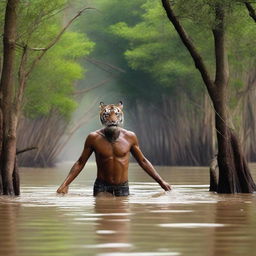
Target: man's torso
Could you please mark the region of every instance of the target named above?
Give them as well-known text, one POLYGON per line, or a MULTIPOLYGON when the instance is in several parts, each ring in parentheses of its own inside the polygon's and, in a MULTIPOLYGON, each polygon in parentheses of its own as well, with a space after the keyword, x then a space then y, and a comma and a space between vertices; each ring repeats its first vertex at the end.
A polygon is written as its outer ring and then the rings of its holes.
POLYGON ((95 154, 97 166, 97 178, 110 184, 120 184, 128 180, 128 169, 130 153, 131 148, 133 144, 132 134, 128 131, 120 128, 120 134, 118 138, 113 142, 109 142, 104 135, 103 129, 99 130, 94 133, 94 138, 92 147, 95 154))

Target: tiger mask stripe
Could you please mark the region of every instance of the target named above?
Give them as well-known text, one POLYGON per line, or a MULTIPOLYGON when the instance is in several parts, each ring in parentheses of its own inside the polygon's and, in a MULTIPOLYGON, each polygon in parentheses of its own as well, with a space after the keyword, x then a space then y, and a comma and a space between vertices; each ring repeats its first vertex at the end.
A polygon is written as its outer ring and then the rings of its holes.
POLYGON ((122 126, 123 124, 124 119, 123 117, 123 113, 122 108, 123 110, 123 104, 121 100, 118 104, 112 104, 106 105, 102 102, 100 102, 100 118, 101 122, 105 127, 116 126, 122 126))

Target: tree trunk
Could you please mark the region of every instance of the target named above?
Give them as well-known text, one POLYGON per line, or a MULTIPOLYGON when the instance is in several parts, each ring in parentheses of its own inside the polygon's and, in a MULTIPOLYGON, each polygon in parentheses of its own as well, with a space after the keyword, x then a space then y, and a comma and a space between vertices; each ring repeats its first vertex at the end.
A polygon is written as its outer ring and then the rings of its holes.
POLYGON ((19 170, 18 166, 17 157, 15 159, 15 165, 13 173, 13 186, 15 195, 20 195, 20 183, 19 170))
MULTIPOLYGON (((0 106, 1 108, 3 120, 2 125, 2 132, 3 138, 1 142, 1 172, 2 180, 3 194, 8 195, 13 195, 17 194, 18 189, 14 189, 14 183, 13 176, 15 167, 16 149, 16 138, 17 116, 13 107, 14 91, 15 88, 13 78, 13 74, 15 58, 15 47, 16 33, 17 9, 19 0, 8 0, 6 6, 5 19, 3 41, 3 64, 1 80, 0 86, 1 104, 0 106)), ((18 173, 16 172, 15 176, 18 181, 18 173)))
POLYGON ((0 109, 0 195, 4 194, 3 193, 2 175, 2 170, 3 156, 2 151, 3 153, 2 149, 3 145, 3 116, 1 106, 0 109))
POLYGON ((220 99, 222 99, 217 105, 215 102, 215 107, 216 113, 215 117, 216 121, 216 126, 218 142, 218 156, 219 178, 217 193, 251 193, 256 190, 256 186, 250 173, 249 168, 240 144, 236 134, 228 127, 227 123, 228 123, 226 107, 224 104, 223 96, 220 95, 220 99))
POLYGON ((255 191, 256 187, 251 175, 244 155, 239 144, 237 137, 229 126, 227 102, 228 104, 227 91, 229 76, 229 72, 227 52, 225 48, 225 14, 223 6, 217 3, 215 8, 216 14, 216 20, 217 24, 213 30, 215 50, 216 71, 215 80, 215 90, 214 97, 212 98, 215 110, 215 117, 218 145, 218 153, 219 179, 217 193, 251 193, 255 191))
POLYGON ((225 12, 224 7, 221 2, 216 2, 215 7, 215 12, 216 24, 213 30, 215 53, 216 70, 215 75, 215 81, 213 82, 206 67, 202 58, 181 24, 175 15, 169 0, 162 0, 163 6, 169 19, 172 23, 184 44, 188 50, 195 63, 196 68, 199 70, 214 106, 215 112, 215 123, 217 135, 218 147, 218 152, 219 180, 217 190, 218 193, 237 193, 241 192, 246 193, 251 193, 256 190, 256 186, 253 180, 245 158, 235 134, 231 130, 228 125, 228 115, 227 106, 228 102, 227 97, 227 90, 229 74, 227 54, 225 47, 225 12))

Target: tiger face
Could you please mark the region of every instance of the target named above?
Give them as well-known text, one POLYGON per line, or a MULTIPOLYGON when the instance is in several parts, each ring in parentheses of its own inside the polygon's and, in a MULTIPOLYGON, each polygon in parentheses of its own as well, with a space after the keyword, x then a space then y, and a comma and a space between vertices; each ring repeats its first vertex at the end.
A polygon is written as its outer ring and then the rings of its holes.
POLYGON ((124 118, 123 117, 123 111, 122 113, 123 105, 121 101, 116 105, 112 104, 106 105, 102 102, 100 104, 100 118, 101 122, 104 126, 109 127, 113 126, 114 127, 121 126, 123 123, 124 118))

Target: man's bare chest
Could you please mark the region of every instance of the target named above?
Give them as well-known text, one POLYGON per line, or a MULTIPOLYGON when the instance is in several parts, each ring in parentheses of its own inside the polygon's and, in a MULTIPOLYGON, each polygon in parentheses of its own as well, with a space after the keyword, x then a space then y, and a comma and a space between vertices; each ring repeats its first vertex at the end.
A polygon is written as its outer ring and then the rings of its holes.
POLYGON ((127 140, 119 138, 116 141, 112 142, 107 141, 105 138, 101 138, 101 139, 96 142, 98 143, 95 143, 94 148, 95 154, 99 156, 108 158, 109 157, 116 157, 120 158, 124 157, 128 155, 130 151, 131 145, 127 140))

